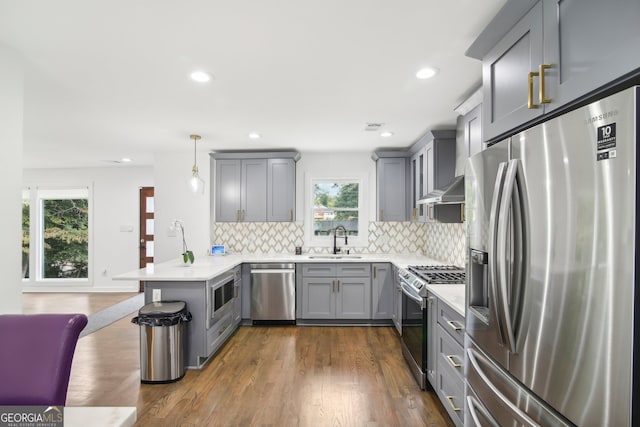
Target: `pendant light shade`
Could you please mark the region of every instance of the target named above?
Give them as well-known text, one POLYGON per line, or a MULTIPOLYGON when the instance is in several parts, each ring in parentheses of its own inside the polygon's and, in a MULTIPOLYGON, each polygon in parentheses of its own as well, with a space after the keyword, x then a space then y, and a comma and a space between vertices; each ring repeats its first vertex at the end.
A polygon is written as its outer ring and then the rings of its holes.
POLYGON ((200 179, 197 164, 197 159, 196 142, 201 139, 201 135, 190 135, 190 139, 194 140, 194 164, 192 168, 192 175, 188 182, 189 187, 192 192, 196 194, 204 194, 205 184, 204 180, 200 179))

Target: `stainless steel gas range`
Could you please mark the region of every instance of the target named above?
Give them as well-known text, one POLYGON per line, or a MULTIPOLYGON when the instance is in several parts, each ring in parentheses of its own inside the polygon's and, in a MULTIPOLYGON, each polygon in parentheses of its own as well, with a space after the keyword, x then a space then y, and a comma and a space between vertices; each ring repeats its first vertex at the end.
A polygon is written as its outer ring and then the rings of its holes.
POLYGON ((465 270, 461 267, 450 265, 424 265, 422 266, 410 266, 405 269, 399 269, 398 273, 402 290, 402 334, 401 338, 403 354, 408 365, 422 390, 427 388, 427 379, 428 353, 427 349, 430 331, 427 330, 427 323, 430 307, 427 295, 426 284, 465 284, 465 270))

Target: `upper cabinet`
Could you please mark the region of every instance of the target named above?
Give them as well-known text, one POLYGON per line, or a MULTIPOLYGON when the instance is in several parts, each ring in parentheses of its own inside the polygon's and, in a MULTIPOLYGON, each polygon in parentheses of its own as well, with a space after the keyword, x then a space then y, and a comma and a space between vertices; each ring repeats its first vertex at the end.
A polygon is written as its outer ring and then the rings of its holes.
POLYGON ((613 4, 595 0, 521 0, 508 2, 468 50, 466 55, 483 60, 483 130, 485 142, 500 138, 526 124, 539 120, 542 115, 586 98, 639 72, 640 56, 635 53, 640 42, 640 3, 636 0, 620 0, 613 4))
POLYGON ((466 160, 470 157, 484 149, 482 129, 482 89, 480 86, 467 100, 454 110, 459 114, 457 121, 456 132, 456 159, 455 176, 464 175, 466 160))
POLYGON ((426 155, 425 148, 423 145, 411 156, 410 161, 411 189, 411 221, 424 221, 425 217, 425 205, 416 203, 426 195, 426 174, 425 170, 426 164, 426 155))
POLYGON ((255 153, 213 153, 212 156, 215 160, 215 185, 213 189, 215 204, 215 221, 220 222, 242 222, 293 221, 295 217, 295 162, 299 157, 298 153, 281 152, 273 153, 255 153))
POLYGON ((539 65, 543 64, 542 51, 542 4, 538 3, 515 25, 483 59, 483 96, 484 124, 483 128, 485 138, 490 139, 533 119, 540 115, 544 112, 544 107, 539 106, 538 92, 533 93, 539 82, 544 80, 538 78, 534 79, 533 74, 538 72, 539 65))
POLYGON ((286 159, 268 159, 267 164, 267 221, 278 221, 283 222, 295 220, 295 196, 296 192, 295 183, 295 161, 291 158, 286 159))
POLYGON ((407 161, 406 152, 394 151, 378 151, 373 153, 372 158, 376 161, 377 177, 377 221, 405 221, 408 219, 407 204, 407 161))
POLYGON ((413 154, 410 161, 411 175, 412 214, 411 219, 415 221, 440 221, 435 208, 418 202, 432 191, 442 187, 451 182, 455 176, 456 148, 456 130, 440 130, 427 132, 423 137, 412 146, 410 150, 413 154))

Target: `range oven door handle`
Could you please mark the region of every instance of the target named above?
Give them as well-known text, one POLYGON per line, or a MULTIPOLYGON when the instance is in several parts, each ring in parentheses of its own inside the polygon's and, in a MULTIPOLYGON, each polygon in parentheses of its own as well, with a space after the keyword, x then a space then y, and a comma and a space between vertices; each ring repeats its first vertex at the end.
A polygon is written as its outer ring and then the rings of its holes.
POLYGON ((420 308, 423 309, 425 308, 424 304, 424 300, 422 297, 415 295, 415 294, 405 283, 401 283, 401 287, 403 294, 415 302, 419 304, 420 308))

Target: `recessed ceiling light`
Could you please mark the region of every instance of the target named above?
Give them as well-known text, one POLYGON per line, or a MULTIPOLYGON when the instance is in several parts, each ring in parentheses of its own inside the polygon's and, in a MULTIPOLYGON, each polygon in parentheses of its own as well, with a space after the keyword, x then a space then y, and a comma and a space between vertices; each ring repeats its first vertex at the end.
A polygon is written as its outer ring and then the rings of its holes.
POLYGON ((416 73, 416 78, 421 79, 428 79, 434 76, 438 73, 439 69, 432 67, 425 67, 421 69, 416 73))
POLYGON ((209 73, 202 71, 196 71, 190 74, 191 79, 197 82, 201 82, 202 83, 207 82, 211 80, 211 76, 209 73))
POLYGON ((386 137, 390 137, 394 135, 394 133, 390 131, 384 131, 380 133, 380 136, 386 138, 386 137))
POLYGON ((123 158, 122 157, 121 162, 126 163, 131 162, 131 159, 129 158, 123 158))
POLYGON ((260 134, 256 132, 252 132, 248 134, 248 137, 252 139, 257 139, 261 138, 261 134, 260 134))

